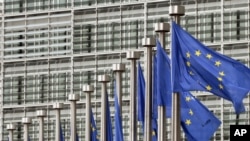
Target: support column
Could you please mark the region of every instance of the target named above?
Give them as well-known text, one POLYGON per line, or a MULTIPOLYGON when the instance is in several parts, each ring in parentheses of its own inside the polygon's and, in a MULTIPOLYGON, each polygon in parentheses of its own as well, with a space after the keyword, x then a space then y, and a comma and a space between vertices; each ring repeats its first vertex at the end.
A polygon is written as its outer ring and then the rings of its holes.
POLYGON ((25 118, 22 118, 22 122, 24 126, 24 141, 29 141, 29 126, 31 123, 31 118, 27 117, 23 117, 25 118))
POLYGON ((130 135, 129 140, 132 141, 136 141, 137 137, 137 109, 136 105, 137 97, 137 83, 136 79, 137 77, 136 64, 136 60, 140 58, 140 56, 139 52, 132 51, 128 51, 126 55, 128 60, 131 60, 130 79, 130 115, 130 127, 129 131, 130 135))
POLYGON ((107 92, 107 88, 106 83, 109 82, 110 82, 110 77, 107 75, 100 75, 102 76, 98 76, 98 81, 102 83, 101 102, 101 112, 102 110, 101 117, 101 141, 106 141, 107 136, 106 132, 107 134, 107 128, 106 130, 107 126, 106 121, 107 121, 106 117, 107 101, 106 103, 107 92))
MULTIPOLYGON (((181 121, 180 114, 181 110, 180 105, 180 95, 179 93, 175 93, 173 94, 172 105, 172 116, 173 116, 172 120, 172 124, 171 129, 172 133, 171 140, 174 141, 181 141, 181 132, 180 125, 181 121)), ((180 24, 180 16, 183 16, 185 13, 185 8, 183 6, 173 5, 175 6, 170 6, 169 13, 169 15, 174 17, 175 22, 178 24, 180 24)))
POLYGON ((56 111, 56 124, 55 128, 56 126, 55 131, 56 129, 55 137, 55 141, 60 141, 60 125, 61 127, 60 123, 60 119, 61 115, 60 116, 60 111, 63 107, 63 103, 54 103, 53 105, 53 109, 57 110, 56 111))
POLYGON ((116 84, 116 91, 118 99, 118 102, 120 109, 121 114, 120 112, 121 118, 122 116, 122 72, 126 71, 125 70, 125 64, 120 63, 118 64, 113 64, 113 70, 116 74, 116 82, 115 80, 116 84))
POLYGON ((44 141, 44 117, 46 117, 46 115, 47 115, 45 110, 38 110, 37 112, 37 116, 39 119, 39 141, 44 141))
POLYGON ((147 52, 146 53, 147 57, 146 68, 147 74, 146 83, 146 87, 145 104, 145 118, 144 141, 151 141, 152 139, 152 104, 152 47, 156 46, 155 45, 155 39, 151 38, 143 38, 142 41, 142 46, 147 48, 147 52))
POLYGON ((71 103, 70 104, 70 117, 71 125, 70 127, 71 135, 70 139, 71 137, 71 141, 76 141, 77 134, 76 129, 76 101, 79 101, 79 95, 77 94, 69 94, 68 99, 71 103))
MULTIPOLYGON (((166 123, 166 107, 164 106, 158 106, 158 141, 165 141, 167 140, 166 123)), ((165 39, 165 33, 170 31, 170 25, 167 23, 159 23, 155 24, 155 33, 156 31, 159 35, 159 39, 161 44, 164 49, 165 49, 165 44, 166 46, 165 39)))
POLYGON ((9 132, 8 140, 9 139, 8 141, 13 141, 13 133, 16 128, 17 127, 13 124, 11 123, 7 125, 7 129, 9 132))
POLYGON ((83 85, 82 90, 82 91, 86 93, 86 120, 85 125, 86 123, 85 134, 85 140, 87 141, 91 141, 91 129, 92 131, 91 124, 91 93, 94 91, 94 87, 90 85, 83 85))

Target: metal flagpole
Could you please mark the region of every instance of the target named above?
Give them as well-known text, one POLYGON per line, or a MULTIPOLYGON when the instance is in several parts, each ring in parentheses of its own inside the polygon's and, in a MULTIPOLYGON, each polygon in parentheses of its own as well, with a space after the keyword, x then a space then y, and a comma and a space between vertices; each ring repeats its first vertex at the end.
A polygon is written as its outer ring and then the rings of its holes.
POLYGON ((140 58, 140 56, 139 52, 132 51, 128 51, 126 55, 128 60, 131 60, 131 64, 130 79, 130 130, 129 128, 130 134, 130 138, 129 136, 130 141, 136 141, 137 135, 137 114, 136 110, 137 110, 136 106, 137 96, 136 92, 137 85, 136 81, 137 76, 136 65, 136 60, 140 58))
POLYGON ((14 124, 10 123, 11 124, 7 124, 7 130, 9 131, 9 135, 8 138, 9 136, 9 141, 13 141, 13 132, 16 128, 14 124))
POLYGON ((156 46, 155 45, 155 39, 151 38, 143 38, 142 41, 142 45, 143 47, 147 47, 147 53, 146 51, 147 58, 146 69, 147 73, 146 86, 145 105, 145 126, 144 133, 145 131, 144 141, 151 141, 152 139, 152 120, 151 122, 152 116, 152 47, 156 46))
POLYGON ((102 91, 101 96, 102 94, 101 102, 102 100, 101 107, 101 112, 102 110, 101 117, 101 141, 106 141, 106 135, 107 137, 106 133, 107 129, 105 128, 107 127, 106 120, 107 122, 106 118, 106 114, 107 104, 106 100, 107 94, 107 88, 106 83, 110 81, 110 77, 107 75, 101 75, 99 76, 98 77, 98 81, 102 83, 102 91))
MULTIPOLYGON (((158 106, 158 141, 166 141, 167 137, 166 128, 166 110, 165 106, 158 106)), ((170 28, 169 23, 159 23, 155 24, 155 32, 159 33, 159 39, 163 48, 165 49, 165 44, 166 46, 165 39, 165 33, 170 31, 170 28)))
POLYGON ((86 132, 85 136, 85 140, 87 141, 91 141, 91 129, 92 131, 91 124, 91 116, 90 118, 91 114, 91 94, 94 90, 94 87, 91 85, 83 85, 82 90, 82 91, 86 93, 86 123, 85 123, 86 125, 85 134, 86 132))
POLYGON ((118 103, 120 107, 120 112, 121 112, 120 114, 122 118, 122 72, 126 71, 125 70, 125 64, 120 63, 118 64, 113 64, 113 70, 116 74, 116 90, 118 97, 117 95, 118 99, 118 103))
POLYGON ((24 126, 24 141, 28 141, 29 135, 29 124, 31 124, 31 118, 27 117, 23 117, 22 120, 22 122, 24 126))
POLYGON ((57 110, 56 111, 56 130, 55 128, 56 132, 55 137, 55 141, 60 141, 60 111, 63 107, 63 103, 54 103, 53 105, 53 109, 57 110))
MULTIPOLYGON (((172 138, 171 136, 172 141, 181 141, 181 135, 180 122, 181 124, 180 115, 180 95, 179 93, 175 93, 173 94, 172 107, 172 116, 173 114, 171 130, 172 132, 172 138)), ((169 15, 174 17, 175 22, 178 24, 180 24, 180 16, 183 16, 185 13, 185 8, 183 6, 173 5, 174 6, 170 6, 169 13, 169 15)))
POLYGON ((70 114, 71 118, 70 116, 71 121, 70 119, 71 123, 70 129, 71 133, 71 141, 76 141, 76 134, 77 136, 76 127, 76 101, 80 100, 79 99, 79 95, 77 94, 69 94, 68 99, 71 103, 70 104, 70 114))
POLYGON ((46 115, 46 111, 44 110, 38 110, 37 113, 37 117, 38 117, 40 122, 39 125, 39 141, 43 141, 44 139, 44 118, 46 115))

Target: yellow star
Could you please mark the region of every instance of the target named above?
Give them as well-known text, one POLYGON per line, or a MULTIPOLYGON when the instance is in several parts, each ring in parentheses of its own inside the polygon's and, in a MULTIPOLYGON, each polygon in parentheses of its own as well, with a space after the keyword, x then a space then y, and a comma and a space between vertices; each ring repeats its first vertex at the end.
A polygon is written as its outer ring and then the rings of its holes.
POLYGON ((219 88, 222 89, 224 88, 222 84, 219 84, 219 88))
POLYGON ((191 65, 191 64, 188 60, 186 63, 189 68, 191 65))
POLYGON ((220 76, 225 76, 224 71, 222 71, 220 72, 219 73, 220 76))
POLYGON ((193 75, 195 74, 191 71, 189 71, 190 76, 191 75, 193 75))
POLYGON ((200 56, 201 54, 200 50, 196 50, 198 51, 195 51, 195 54, 196 56, 200 56))
POLYGON ((189 114, 192 115, 193 115, 193 112, 190 108, 189 114))
POLYGON ((188 58, 192 57, 191 56, 191 55, 188 51, 186 54, 187 59, 188 58))
POLYGON ((206 88, 208 91, 211 91, 212 89, 210 85, 207 85, 206 88))
POLYGON ((189 97, 190 96, 186 97, 186 101, 188 102, 192 99, 189 97))
POLYGON ((152 131, 152 136, 155 136, 155 131, 152 131))
POLYGON ((215 66, 219 67, 221 64, 221 62, 220 61, 216 61, 215 64, 215 66))
POLYGON ((191 120, 189 119, 188 118, 185 122, 186 125, 190 125, 191 124, 191 120))
POLYGON ((218 77, 218 81, 222 82, 220 81, 224 80, 220 77, 218 77))
POLYGON ((207 53, 206 58, 211 59, 212 57, 212 55, 211 54, 208 54, 207 53))

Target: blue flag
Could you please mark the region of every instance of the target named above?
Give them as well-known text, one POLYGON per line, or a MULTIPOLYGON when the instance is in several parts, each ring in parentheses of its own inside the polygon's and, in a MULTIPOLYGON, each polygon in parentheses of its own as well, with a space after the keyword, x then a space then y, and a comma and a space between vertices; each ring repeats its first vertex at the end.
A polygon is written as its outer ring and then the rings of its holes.
POLYGON ((237 114, 245 111, 244 106, 242 101, 246 96, 250 89, 250 69, 241 63, 226 56, 218 53, 207 47, 201 43, 178 25, 174 22, 172 22, 172 72, 172 76, 173 92, 194 91, 198 90, 203 91, 207 91, 232 102, 233 105, 237 114))
POLYGON ((157 92, 157 72, 156 74, 157 70, 157 59, 155 55, 154 57, 153 60, 154 58, 153 73, 153 97, 152 95, 153 100, 152 103, 153 101, 152 119, 152 141, 157 141, 158 139, 157 131, 158 129, 157 119, 158 117, 158 103, 157 99, 158 101, 157 92))
POLYGON ((91 141, 99 141, 98 136, 96 125, 94 117, 92 110, 91 108, 91 141))
POLYGON ((137 104, 138 104, 137 106, 138 110, 137 108, 138 116, 138 122, 139 120, 142 124, 142 128, 144 129, 144 122, 145 106, 145 80, 144 78, 142 69, 140 64, 138 61, 138 68, 137 83, 137 104))
POLYGON ((64 141, 64 138, 63 131, 60 123, 60 141, 64 141))
POLYGON ((171 81, 171 75, 170 60, 169 58, 159 41, 157 40, 156 46, 157 44, 157 49, 156 53, 157 61, 155 62, 156 66, 156 70, 153 72, 156 72, 156 76, 154 77, 156 80, 157 86, 156 84, 157 91, 156 89, 157 97, 157 105, 160 106, 165 106, 166 108, 166 115, 167 117, 171 117, 172 96, 171 81), (160 77, 157 77, 158 76, 160 77))
POLYGON ((122 120, 120 112, 121 112, 120 110, 120 106, 118 102, 118 98, 117 94, 118 95, 116 91, 116 86, 114 82, 114 89, 115 95, 114 93, 115 97, 115 141, 124 141, 123 135, 122 124, 122 120))
MULTIPOLYGON (((144 122, 145 111, 145 81, 142 69, 140 63, 138 63, 138 74, 137 79, 138 87, 137 91, 138 99, 138 118, 138 122, 139 120, 142 124, 143 130, 144 133, 144 127, 145 121, 144 122)), ((154 91, 153 96, 153 100, 152 121, 151 119, 152 125, 152 141, 157 141, 157 127, 158 129, 157 122, 157 103, 156 94, 154 91)), ((156 68, 154 64, 154 69, 156 68)), ((157 60, 154 57, 155 61, 157 60)), ((155 87, 155 85, 153 86, 155 87)), ((155 88, 154 89, 155 92, 155 88)))
POLYGON ((79 137, 77 133, 76 136, 76 141, 79 141, 79 137))
POLYGON ((183 92, 179 95, 181 95, 181 125, 183 129, 188 140, 189 141, 208 141, 211 137, 216 131, 217 130, 221 123, 214 115, 213 113, 212 113, 194 97, 188 92, 183 92))
POLYGON ((107 108, 106 111, 107 112, 106 115, 106 134, 107 132, 106 137, 106 141, 113 141, 113 140, 112 125, 110 113, 110 108, 109 104, 108 95, 106 95, 106 105, 107 103, 106 108, 107 108))
POLYGON ((156 65, 157 69, 156 72, 159 77, 158 76, 156 80, 157 82, 157 105, 162 106, 171 106, 171 100, 172 96, 171 83, 169 83, 171 79, 170 70, 171 72, 170 65, 170 60, 166 53, 162 47, 159 41, 157 39, 157 52, 156 50, 157 61, 156 65))

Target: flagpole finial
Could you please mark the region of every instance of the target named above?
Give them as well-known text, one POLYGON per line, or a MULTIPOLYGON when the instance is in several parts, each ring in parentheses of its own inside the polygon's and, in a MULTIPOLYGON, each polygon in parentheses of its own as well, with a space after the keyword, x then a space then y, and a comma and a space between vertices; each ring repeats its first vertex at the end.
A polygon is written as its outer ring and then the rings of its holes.
POLYGON ((143 38, 142 41, 142 46, 145 47, 154 47, 156 45, 155 40, 154 38, 143 38))
POLYGON ((79 94, 69 94, 68 99, 70 101, 79 101, 80 97, 79 94))
POLYGON ((169 23, 156 23, 155 26, 155 32, 169 32, 170 31, 170 27, 169 23))
POLYGON ((169 15, 172 16, 184 16, 185 14, 185 7, 184 6, 176 5, 171 5, 169 9, 169 15))
POLYGON ((94 87, 91 85, 83 85, 82 87, 82 91, 88 93, 93 92, 94 91, 94 87))
POLYGON ((31 124, 31 118, 29 117, 23 117, 22 119, 22 123, 25 124, 31 124))
POLYGON ((140 58, 140 53, 137 51, 127 51, 126 56, 128 60, 135 60, 140 58))
POLYGON ((45 110, 39 110, 36 112, 37 116, 38 117, 45 117, 47 115, 45 110))
POLYGON ((13 123, 9 123, 8 125, 7 123, 7 130, 11 131, 16 129, 16 127, 13 123))
POLYGON ((63 103, 57 103, 59 102, 53 104, 53 109, 62 109, 63 107, 63 103))
POLYGON ((101 82, 110 82, 110 77, 107 75, 101 75, 99 76, 98 77, 98 81, 101 82))
POLYGON ((125 64, 119 63, 117 64, 113 64, 113 71, 117 72, 121 72, 125 71, 125 64))

